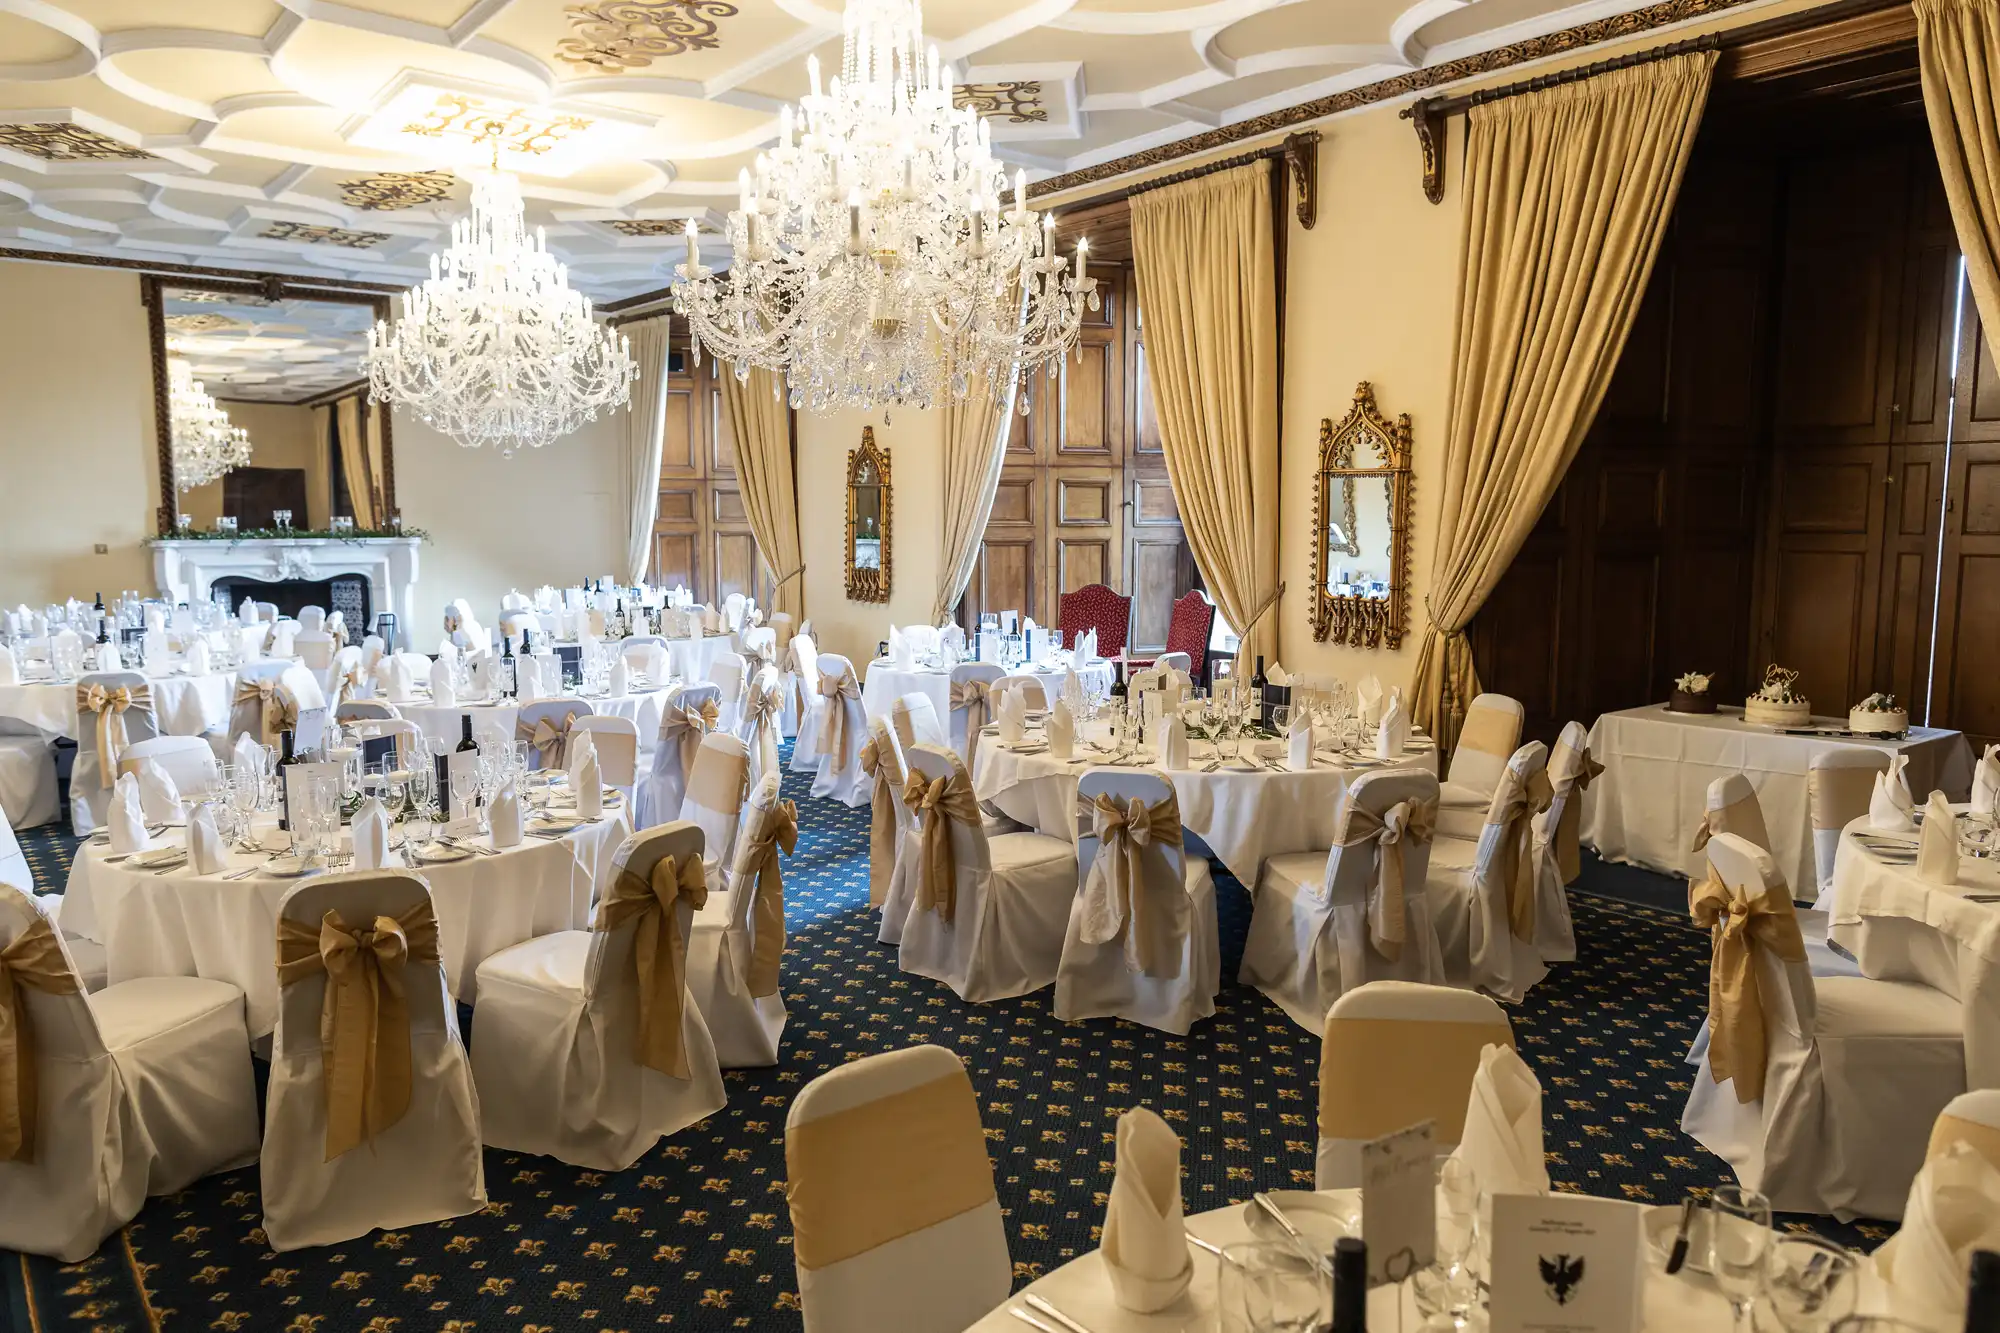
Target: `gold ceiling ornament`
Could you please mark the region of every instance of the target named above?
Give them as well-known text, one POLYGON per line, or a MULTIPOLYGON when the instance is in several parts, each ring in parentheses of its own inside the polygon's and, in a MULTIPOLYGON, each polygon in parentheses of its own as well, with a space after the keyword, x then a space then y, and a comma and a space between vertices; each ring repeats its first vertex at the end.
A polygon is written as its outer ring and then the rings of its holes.
POLYGON ((495 105, 469 94, 442 93, 424 120, 410 123, 403 128, 406 133, 435 138, 461 138, 473 144, 491 145, 496 162, 501 151, 537 155, 546 153, 570 134, 586 130, 594 123, 590 118, 575 115, 535 113, 524 107, 495 105))
POLYGON ((271 221, 260 234, 260 238, 337 246, 352 249, 370 249, 391 238, 390 234, 287 221, 271 221))
POLYGON ((622 235, 630 237, 673 236, 683 235, 686 223, 684 219, 645 219, 641 220, 622 219, 607 221, 606 226, 622 235))
POLYGON ((569 5, 564 9, 574 34, 558 44, 557 57, 568 63, 611 71, 641 68, 660 58, 719 47, 717 19, 734 16, 740 11, 725 0, 602 0, 598 3, 569 5))
POLYGON ((71 123, 0 123, 0 147, 52 162, 116 160, 155 160, 153 154, 93 130, 71 123))
POLYGON ((245 327, 241 321, 223 315, 211 313, 196 313, 167 316, 164 321, 167 329, 174 333, 186 333, 201 334, 245 327))
POLYGON ((428 170, 419 172, 387 172, 338 183, 343 202, 351 207, 368 211, 391 211, 421 207, 440 202, 448 198, 455 180, 453 173, 443 170, 428 170))
POLYGON ((954 106, 973 110, 982 117, 1002 118, 1011 123, 1048 122, 1049 110, 1042 105, 1043 89, 1041 81, 1009 81, 986 84, 960 84, 954 90, 954 106))

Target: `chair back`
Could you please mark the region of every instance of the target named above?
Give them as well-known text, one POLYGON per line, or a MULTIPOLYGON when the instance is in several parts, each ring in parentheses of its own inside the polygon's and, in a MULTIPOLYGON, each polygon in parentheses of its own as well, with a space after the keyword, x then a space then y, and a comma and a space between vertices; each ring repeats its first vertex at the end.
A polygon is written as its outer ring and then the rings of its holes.
POLYGON ((655 688, 663 687, 669 675, 669 652, 665 639, 658 636, 640 636, 624 640, 619 651, 633 675, 642 677, 655 688))
POLYGON ((1551 847, 1564 884, 1573 882, 1580 870, 1580 821, 1583 793, 1600 767, 1589 754, 1587 730, 1581 722, 1572 720, 1564 725, 1548 761, 1548 774, 1552 790, 1550 808, 1538 820, 1538 833, 1551 847))
POLYGON ((787 1184, 800 1296, 806 1327, 817 1333, 961 1333, 1006 1299, 1012 1283, 1012 1268, 974 1088, 958 1056, 941 1047, 925 1045, 864 1057, 816 1077, 801 1090, 788 1111, 785 1139, 787 1184))
POLYGON ((1755 790, 1745 774, 1727 774, 1711 782, 1707 790, 1703 828, 1711 835, 1730 833, 1768 851, 1772 840, 1755 790))
POLYGON ((35 887, 34 875, 4 808, 0 808, 0 885, 16 887, 26 894, 33 894, 35 887))
POLYGON ((302 630, 292 637, 293 648, 303 666, 313 671, 326 671, 332 666, 335 650, 334 637, 322 630, 302 630))
POLYGON ((777 635, 775 630, 767 626, 759 626, 742 631, 740 638, 746 660, 767 663, 775 663, 777 650, 777 635))
POLYGON ((821 653, 818 660, 821 678, 818 708, 820 728, 815 749, 821 761, 812 794, 847 800, 861 779, 860 752, 867 739, 866 716, 858 680, 850 661, 840 654, 821 653))
POLYGON ((1127 645, 1131 615, 1131 598, 1116 592, 1104 584, 1091 584, 1059 597, 1058 628, 1064 635, 1065 643, 1073 643, 1078 635, 1095 629, 1098 637, 1098 655, 1103 658, 1117 658, 1123 655, 1127 645))
MULTIPOLYGON (((639 998, 635 960, 637 917, 608 930, 593 929, 586 965, 585 1001, 612 1030, 602 1048, 616 1053, 632 1052, 638 1044, 639 998)), ((614 854, 611 875, 627 872, 648 880, 658 862, 671 855, 680 866, 697 857, 709 865, 702 829, 689 822, 673 821, 628 836, 614 854)), ((692 935, 693 904, 681 897, 675 904, 681 949, 680 970, 686 976, 686 950, 692 935)), ((708 881, 710 893, 721 890, 720 881, 711 876, 708 881)))
POLYGON ((1848 823, 1869 813, 1875 775, 1889 770, 1891 754, 1871 746, 1833 745, 1810 754, 1807 786, 1813 833, 1816 877, 1822 892, 1831 886, 1840 833, 1848 823))
POLYGON ((715 655, 706 679, 719 687, 721 701, 725 706, 736 703, 741 699, 746 665, 740 654, 725 652, 715 655))
POLYGON ((1450 764, 1447 781, 1454 785, 1465 787, 1490 795, 1499 784, 1501 775, 1519 746, 1524 716, 1523 704, 1509 697, 1491 693, 1483 693, 1475 697, 1467 711, 1450 764))
POLYGON ((266 650, 269 656, 274 658, 289 659, 295 655, 297 635, 300 631, 297 622, 285 618, 272 623, 269 641, 266 650))
POLYGON ((1954 1143, 1965 1142, 1986 1158, 1996 1171, 2000 1171, 2000 1089, 1986 1088, 1960 1094, 1947 1104, 1934 1123, 1928 1143, 1926 1161, 1937 1158, 1954 1143))
POLYGON ((731 632, 742 630, 746 609, 746 597, 739 593, 730 593, 723 599, 721 615, 724 629, 731 632))
MULTIPOLYGON (((14 981, 16 1002, 25 1009, 40 1070, 48 1070, 52 1063, 91 1061, 105 1057, 105 1048, 80 981, 72 994, 14 981)), ((41 922, 53 930, 60 944, 61 930, 45 916, 28 892, 0 883, 0 952, 4 952, 22 935, 41 922)), ((49 1135, 66 1136, 66 1130, 74 1125, 86 1163, 102 1149, 99 1126, 68 1115, 40 1115, 37 1162, 55 1161, 54 1153, 46 1158, 40 1149, 49 1143, 49 1135)), ((61 966, 72 978, 78 974, 64 944, 61 949, 61 966)), ((44 1072, 42 1106, 62 1106, 61 1100, 46 1096, 49 1079, 44 1072)), ((0 1161, 0 1181, 6 1181, 10 1165, 0 1161)))
POLYGON ((309 631, 319 631, 325 628, 327 613, 325 608, 317 605, 307 605, 300 609, 296 618, 302 630, 309 631))
POLYGON ((360 720, 391 720, 400 716, 395 707, 383 701, 375 699, 347 699, 334 709, 334 720, 341 725, 360 720))
MULTIPOLYGON (((773 771, 755 783, 744 804, 737 843, 732 854, 726 884, 711 885, 712 889, 727 888, 730 895, 728 931, 737 935, 754 936, 760 928, 767 927, 783 939, 782 878, 781 870, 775 881, 777 895, 776 911, 759 919, 755 903, 762 864, 761 844, 773 836, 781 798, 781 775, 773 771)), ((781 865, 784 855, 781 845, 778 849, 781 865)))
POLYGON ((994 664, 973 662, 957 665, 950 671, 951 697, 948 726, 948 743, 970 762, 972 734, 991 720, 987 697, 989 689, 1006 674, 994 664))
POLYGON ((797 673, 802 690, 807 698, 817 697, 819 688, 820 674, 816 644, 810 633, 802 630, 791 638, 788 651, 792 669, 797 673))
POLYGON ((606 715, 578 716, 571 725, 572 734, 588 732, 598 756, 602 784, 628 790, 636 783, 639 736, 636 722, 629 718, 606 715))
POLYGON ((1178 658, 1185 659, 1171 664, 1194 680, 1200 680, 1205 667, 1216 611, 1214 604, 1198 589, 1193 589, 1175 601, 1172 608, 1165 652, 1159 660, 1159 665, 1170 665, 1169 659, 1178 658))
POLYGON ((1156 666, 1163 670, 1177 672, 1184 677, 1192 678, 1192 654, 1185 652, 1168 652, 1163 654, 1156 660, 1156 666))
POLYGON ((567 763, 568 734, 580 720, 595 716, 594 706, 587 700, 576 697, 557 697, 523 704, 518 711, 515 734, 508 740, 529 740, 528 769, 563 768, 567 763), (544 749, 532 742, 544 722, 562 737, 561 745, 544 749))
POLYGON ((218 765, 213 748, 205 738, 198 736, 159 736, 131 744, 120 758, 118 773, 137 772, 143 760, 150 759, 158 763, 172 781, 184 800, 198 800, 216 792, 220 782, 218 765))
MULTIPOLYGON (((1184 837, 1150 837, 1143 842, 1128 838, 1123 841, 1137 852, 1140 884, 1126 886, 1133 899, 1129 906, 1119 902, 1118 886, 1126 869, 1124 850, 1115 839, 1109 847, 1099 837, 1097 798, 1103 796, 1124 813, 1135 800, 1152 809, 1176 795, 1174 787, 1159 772, 1121 768, 1093 768, 1079 779, 1077 823, 1077 882, 1083 919, 1124 920, 1119 934, 1129 969, 1151 976, 1173 976, 1179 973, 1161 970, 1169 959, 1183 970, 1191 926, 1185 870, 1184 837), (1146 908, 1138 910, 1141 894, 1146 908)), ((1174 823, 1179 823, 1176 797, 1174 823)))
POLYGON ((772 613, 767 623, 774 635, 774 650, 780 662, 784 660, 783 656, 794 634, 794 617, 789 613, 781 611, 772 613))
POLYGON ((361 645, 363 667, 372 672, 387 650, 386 642, 381 635, 371 633, 363 637, 361 645))
POLYGON ((407 769, 421 761, 424 753, 423 733, 417 723, 397 717, 381 718, 371 716, 354 719, 349 725, 352 734, 364 740, 395 736, 395 761, 398 767, 407 769))
POLYGON ((1005 676, 994 682, 991 688, 992 711, 997 718, 1000 695, 1009 692, 1020 692, 1024 697, 1024 704, 1027 709, 1045 711, 1049 706, 1047 691, 1042 678, 1031 673, 1018 673, 1005 676))
POLYGON ((275 603, 259 601, 255 605, 259 620, 267 624, 274 623, 279 619, 279 611, 275 603))
MULTIPOLYGON (((1765 1055, 1761 1076, 1747 1086, 1739 1083, 1738 1100, 1758 1100, 1744 1093, 1759 1082, 1767 1099, 1790 1068, 1798 1064, 1811 1044, 1816 1012, 1815 987, 1801 942, 1796 957, 1787 958, 1783 950, 1763 943, 1766 938, 1800 940, 1795 911, 1782 873, 1769 851, 1732 832, 1717 832, 1706 847, 1707 863, 1727 894, 1733 912, 1749 910, 1752 928, 1737 936, 1748 942, 1753 995, 1760 1012, 1765 1055), (1758 914, 1778 919, 1768 936, 1754 927, 1758 914)), ((1726 998, 1711 974, 1709 1019, 1712 1030, 1726 1021, 1718 1006, 1726 998)), ((1712 949, 1718 954, 1732 944, 1719 928, 1712 935, 1712 949)), ((1751 1052, 1736 1051, 1737 1062, 1751 1063, 1751 1052)), ((1747 1071, 1737 1068, 1731 1074, 1741 1080, 1747 1071)))
POLYGON ((1328 1010, 1323 1031, 1319 1084, 1317 1189, 1344 1188, 1360 1185, 1360 1145, 1423 1120, 1434 1121, 1438 1146, 1456 1145, 1462 1137, 1472 1086, 1485 1046, 1515 1044, 1506 1014, 1492 998, 1471 990, 1396 980, 1368 982, 1341 995, 1328 1010))
MULTIPOLYGON (((138 671, 87 672, 77 678, 75 689, 80 694, 93 686, 101 685, 108 692, 123 688, 132 692, 135 701, 120 715, 123 725, 125 746, 159 736, 157 713, 146 676, 138 671), (146 706, 138 706, 137 698, 141 690, 145 690, 146 706)), ((86 754, 97 755, 97 762, 115 777, 115 764, 109 764, 99 750, 100 729, 97 715, 79 707, 77 741, 80 757, 86 754)))
POLYGON ((950 743, 928 694, 918 691, 899 696, 892 707, 891 720, 901 746, 906 753, 913 745, 922 744, 942 746, 950 743))
POLYGON ((729 865, 737 837, 740 816, 749 782, 749 755, 744 741, 726 732, 716 732, 704 737, 687 779, 679 819, 697 826, 704 836, 704 855, 712 881, 719 884, 719 870, 729 865))
MULTIPOLYGON (((969 821, 949 820, 951 839, 958 880, 956 918, 965 921, 977 920, 976 896, 987 872, 991 870, 991 855, 982 820, 975 818, 969 821)), ((904 749, 906 769, 930 783, 961 773, 969 785, 970 775, 964 763, 955 752, 936 745, 920 743, 904 749)), ((916 821, 921 824, 924 814, 915 810, 916 821)))
POLYGON ((754 785, 766 774, 776 772, 779 767, 779 745, 783 708, 783 698, 778 670, 775 666, 767 664, 760 668, 748 688, 743 706, 744 716, 740 732, 751 755, 751 780, 754 785))
MULTIPOLYGON (((1332 906, 1356 909, 1354 923, 1362 927, 1363 952, 1369 945, 1364 915, 1382 882, 1381 861, 1386 852, 1380 838, 1366 835, 1399 805, 1429 806, 1434 817, 1440 787, 1434 775, 1422 770, 1392 768, 1361 773, 1353 779, 1341 802, 1334 847, 1330 850, 1321 887, 1322 897, 1332 906)), ((1430 838, 1405 835, 1399 839, 1406 925, 1413 927, 1419 921, 1428 922, 1429 912, 1416 910, 1415 900, 1424 897, 1431 847, 1430 838)), ((1361 979, 1343 977, 1343 981, 1358 984, 1361 979)))

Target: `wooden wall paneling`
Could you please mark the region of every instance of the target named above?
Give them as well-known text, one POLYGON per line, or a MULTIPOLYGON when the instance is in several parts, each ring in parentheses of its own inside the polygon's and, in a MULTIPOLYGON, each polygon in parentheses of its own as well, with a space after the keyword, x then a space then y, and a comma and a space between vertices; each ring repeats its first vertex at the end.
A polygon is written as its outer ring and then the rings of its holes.
POLYGON ((1174 601, 1194 586, 1195 569, 1169 479, 1163 467, 1156 470, 1127 469, 1127 521, 1125 563, 1134 608, 1128 646, 1135 655, 1156 654, 1165 650, 1174 601))
POLYGON ((961 624, 974 625, 982 612, 1016 609, 1044 624, 1054 624, 1053 609, 1042 602, 1042 564, 1038 521, 1042 508, 1039 471, 1031 467, 1004 467, 989 520, 960 611, 961 624))
POLYGON ((1057 606, 1056 597, 1097 582, 1121 590, 1125 585, 1123 539, 1124 478, 1121 468, 1064 466, 1047 470, 1045 495, 1049 510, 1047 559, 1051 593, 1046 605, 1057 606))
POLYGON ((1936 654, 1929 716, 1931 724, 1964 730, 1978 748, 2000 741, 2000 645, 2000 372, 1968 291, 1964 299, 1948 497, 1943 507, 1943 545, 1938 597, 1936 654))

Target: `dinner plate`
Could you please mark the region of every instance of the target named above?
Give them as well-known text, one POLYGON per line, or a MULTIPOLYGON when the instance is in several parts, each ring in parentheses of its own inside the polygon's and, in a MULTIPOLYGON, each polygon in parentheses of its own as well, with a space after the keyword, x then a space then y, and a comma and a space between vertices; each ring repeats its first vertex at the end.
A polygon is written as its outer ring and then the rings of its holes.
POLYGON ((581 820, 548 818, 538 818, 527 822, 526 832, 540 834, 566 834, 584 826, 581 820))
MULTIPOLYGON (((1359 1222, 1358 1207, 1345 1208, 1333 1197, 1306 1191, 1267 1191, 1270 1199, 1279 1207, 1317 1253, 1326 1254, 1333 1250, 1335 1241, 1352 1233, 1351 1229, 1359 1222)), ((1289 1239, 1276 1220, 1272 1218, 1252 1199, 1243 1206, 1247 1229, 1259 1240, 1282 1241, 1289 1239)))
POLYGON ((133 855, 128 859, 128 864, 133 868, 154 869, 182 862, 187 858, 188 852, 184 846, 167 846, 150 849, 133 855))
POLYGON ((259 873, 280 878, 297 878, 305 875, 315 868, 312 860, 297 855, 286 854, 275 857, 259 868, 259 873))
POLYGON ((442 864, 458 862, 469 859, 478 854, 469 848, 448 846, 433 842, 414 849, 411 856, 421 864, 442 864))

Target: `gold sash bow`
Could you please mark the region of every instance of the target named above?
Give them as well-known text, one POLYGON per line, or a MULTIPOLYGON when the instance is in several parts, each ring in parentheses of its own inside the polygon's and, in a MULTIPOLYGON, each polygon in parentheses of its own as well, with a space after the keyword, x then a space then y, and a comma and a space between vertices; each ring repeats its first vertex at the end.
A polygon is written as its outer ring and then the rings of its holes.
POLYGON ((949 825, 952 821, 976 826, 981 815, 968 778, 961 770, 932 782, 913 769, 904 787, 905 807, 922 814, 921 839, 918 864, 919 883, 915 906, 918 911, 935 910, 944 924, 954 920, 956 893, 956 864, 949 825))
POLYGON ((851 741, 847 724, 846 699, 858 698, 860 693, 851 673, 845 672, 838 675, 822 676, 819 692, 826 701, 819 744, 819 754, 835 759, 835 773, 845 772, 849 764, 851 741))
POLYGON ((100 759, 100 785, 108 789, 115 784, 119 761, 129 742, 123 714, 133 706, 149 713, 153 706, 150 685, 106 687, 101 682, 77 685, 76 701, 79 711, 96 714, 97 743, 100 759))
POLYGON ((259 717, 258 725, 260 741, 267 746, 276 744, 279 734, 296 728, 298 708, 297 701, 290 691, 277 678, 265 677, 252 680, 239 679, 234 700, 237 705, 252 705, 257 708, 259 717))
POLYGON ((38 1098, 37 1057, 31 1020, 21 990, 24 986, 50 995, 77 994, 81 988, 61 949, 57 935, 49 920, 37 916, 0 954, 0 1162, 33 1163, 36 1141, 38 1098))
POLYGON ((328 910, 317 927, 281 917, 277 932, 277 968, 280 987, 287 987, 319 971, 326 977, 320 1029, 325 1106, 325 1161, 329 1161, 391 1129, 408 1112, 413 1078, 406 966, 438 964, 437 924, 430 901, 424 899, 396 917, 377 916, 369 926, 349 927, 335 910, 328 910))
POLYGON ((1534 819, 1551 805, 1553 791, 1545 771, 1537 771, 1524 780, 1502 779, 1512 786, 1512 794, 1502 808, 1497 822, 1489 813, 1488 822, 1505 825, 1499 844, 1500 870, 1506 893, 1510 927, 1517 940, 1533 941, 1536 927, 1536 869, 1534 819))
POLYGON ((1576 752, 1573 773, 1562 786, 1563 804, 1553 835, 1555 856, 1563 882, 1567 884, 1575 880, 1580 872, 1579 830, 1582 794, 1596 777, 1604 771, 1604 765, 1594 760, 1589 749, 1586 747, 1576 752))
POLYGON ((365 672, 361 665, 357 663, 344 672, 335 672, 335 696, 332 702, 336 709, 345 702, 359 697, 359 691, 365 681, 365 672))
POLYGON ((778 726, 782 705, 781 693, 775 689, 767 691, 759 690, 752 685, 743 705, 743 712, 746 723, 746 742, 752 746, 756 745, 761 734, 768 729, 774 729, 778 726))
POLYGON ((1098 910, 1085 913, 1084 942, 1101 945, 1123 937, 1127 962, 1148 977, 1177 977, 1181 962, 1178 948, 1170 953, 1166 946, 1181 939, 1185 893, 1175 884, 1176 901, 1156 902, 1145 890, 1143 852, 1150 845, 1182 847, 1184 835, 1176 792, 1171 792, 1150 807, 1135 796, 1122 805, 1115 798, 1100 792, 1082 809, 1094 818, 1099 847, 1090 874, 1089 888, 1098 898, 1098 910), (1162 911, 1171 922, 1154 919, 1162 911))
POLYGON ((870 830, 870 905, 877 908, 885 901, 893 874, 896 832, 894 786, 903 776, 892 771, 891 757, 881 748, 878 739, 872 738, 860 749, 859 761, 862 771, 873 778, 870 830))
POLYGON ((703 860, 697 854, 680 865, 669 855, 654 863, 649 879, 622 867, 599 907, 592 929, 604 932, 636 919, 634 958, 637 977, 639 1014, 637 1056, 639 1062, 670 1077, 685 1080, 690 1077, 682 1036, 685 984, 682 972, 682 942, 677 907, 682 898, 697 912, 706 903, 707 891, 703 860))
POLYGON ((539 717, 531 724, 525 719, 517 719, 517 738, 531 745, 540 754, 540 768, 547 769, 563 767, 569 736, 577 713, 564 714, 560 729, 551 723, 547 716, 539 717))
POLYGON ((780 849, 787 857, 795 851, 798 833, 796 803, 786 800, 773 807, 762 834, 748 841, 738 858, 739 872, 755 873, 754 897, 750 905, 753 936, 753 946, 748 972, 749 992, 753 999, 777 993, 785 935, 782 874, 779 856, 780 849))
POLYGON ((954 712, 965 710, 965 740, 963 755, 968 770, 972 770, 983 730, 989 719, 988 689, 983 682, 976 680, 951 681, 949 688, 949 707, 954 712))
POLYGON ((663 705, 659 739, 662 744, 677 744, 680 751, 683 779, 691 773, 704 736, 714 728, 719 717, 719 710, 714 700, 704 700, 699 706, 686 707, 676 703, 663 705))
POLYGON ((1763 1095, 1768 1055, 1763 1003, 1755 957, 1758 948, 1773 948, 1787 963, 1804 961, 1804 943, 1785 885, 1768 887, 1754 898, 1738 899, 1710 868, 1708 876, 1691 888, 1690 909, 1695 923, 1712 931, 1709 1067, 1714 1081, 1734 1080, 1739 1103, 1759 1102, 1763 1095))
POLYGON ((1354 847, 1369 843, 1377 846, 1377 873, 1368 897, 1367 916, 1371 944, 1385 960, 1399 961, 1407 936, 1404 850, 1411 844, 1432 841, 1438 802, 1397 802, 1380 816, 1357 805, 1349 805, 1341 847, 1354 847))

